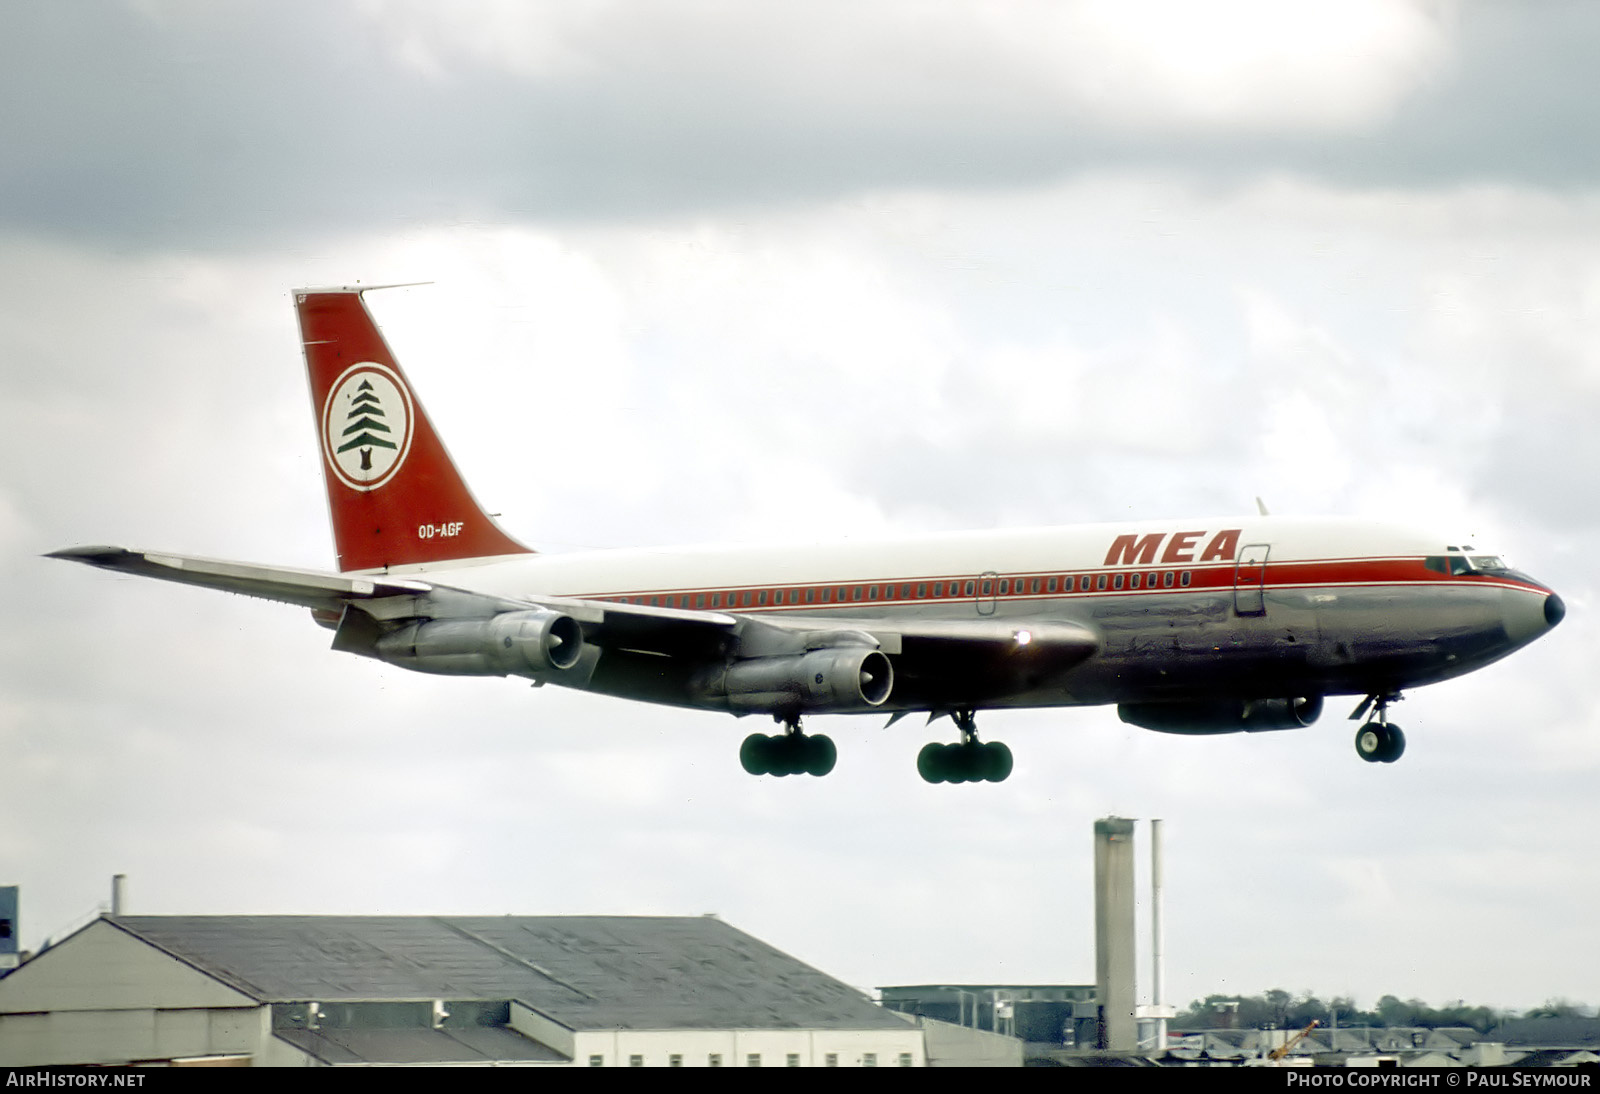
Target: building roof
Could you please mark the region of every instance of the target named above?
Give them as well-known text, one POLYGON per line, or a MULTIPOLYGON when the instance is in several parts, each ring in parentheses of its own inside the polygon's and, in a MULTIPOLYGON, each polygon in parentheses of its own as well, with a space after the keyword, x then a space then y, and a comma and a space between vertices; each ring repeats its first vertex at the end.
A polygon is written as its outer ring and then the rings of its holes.
POLYGON ((712 917, 520 917, 176 916, 109 918, 114 925, 260 1002, 371 1002, 397 1000, 515 1000, 570 1029, 905 1028, 907 1020, 875 1005, 861 992, 712 917))

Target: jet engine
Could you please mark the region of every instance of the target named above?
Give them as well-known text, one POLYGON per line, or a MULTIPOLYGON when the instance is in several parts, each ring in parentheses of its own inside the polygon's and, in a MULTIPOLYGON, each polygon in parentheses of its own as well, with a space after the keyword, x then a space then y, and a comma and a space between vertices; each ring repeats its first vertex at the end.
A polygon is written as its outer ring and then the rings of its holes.
POLYGON ((1124 703, 1118 706, 1119 717, 1126 723, 1161 732, 1198 735, 1302 728, 1315 722, 1322 712, 1323 700, 1321 695, 1301 698, 1124 703))
POLYGON ((708 689, 712 696, 724 698, 734 713, 823 713, 853 711, 882 705, 889 697, 893 684, 893 670, 887 657, 878 650, 866 646, 824 648, 797 655, 762 657, 734 662, 708 689))
POLYGON ((570 668, 577 662, 585 645, 580 624, 569 615, 540 609, 502 613, 489 619, 439 620, 414 623, 376 639, 376 653, 380 659, 415 671, 455 675, 526 675, 570 668))

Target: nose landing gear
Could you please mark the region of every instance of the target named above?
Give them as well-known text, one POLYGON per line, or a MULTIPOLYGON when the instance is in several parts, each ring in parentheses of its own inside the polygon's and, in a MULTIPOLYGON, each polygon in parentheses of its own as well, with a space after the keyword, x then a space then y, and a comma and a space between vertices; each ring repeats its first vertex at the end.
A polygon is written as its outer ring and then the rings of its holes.
POLYGON ((1393 763, 1403 755, 1406 745, 1405 737, 1399 726, 1388 723, 1387 705, 1404 697, 1399 692, 1369 695, 1350 716, 1352 721, 1364 717, 1370 708, 1375 708, 1373 720, 1367 722, 1358 729, 1355 738, 1355 747, 1358 755, 1367 762, 1393 763))

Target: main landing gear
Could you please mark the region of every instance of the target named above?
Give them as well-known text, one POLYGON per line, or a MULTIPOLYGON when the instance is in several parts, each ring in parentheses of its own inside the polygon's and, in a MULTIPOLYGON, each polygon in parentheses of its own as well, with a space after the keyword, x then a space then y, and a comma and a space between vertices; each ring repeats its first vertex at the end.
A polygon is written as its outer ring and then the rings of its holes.
POLYGON ((826 735, 807 735, 801 730, 799 717, 786 718, 775 714, 773 720, 783 722, 786 731, 777 735, 752 734, 746 738, 740 749, 740 762, 748 774, 781 776, 804 774, 824 777, 834 769, 838 752, 833 741, 826 735))
POLYGON ((1373 719, 1360 727, 1355 737, 1355 745, 1358 755, 1367 762, 1393 763, 1403 755, 1406 745, 1405 737, 1399 726, 1390 724, 1387 717, 1387 705, 1402 698, 1400 692, 1375 694, 1367 697, 1350 716, 1351 720, 1357 720, 1365 716, 1370 708, 1375 708, 1373 719))
POLYGON ((1013 757, 1010 749, 1001 742, 982 743, 978 741, 973 710, 953 711, 951 715, 963 737, 959 744, 929 743, 918 754, 917 767, 922 778, 929 783, 954 783, 984 781, 999 782, 1007 778, 1013 769, 1013 757))

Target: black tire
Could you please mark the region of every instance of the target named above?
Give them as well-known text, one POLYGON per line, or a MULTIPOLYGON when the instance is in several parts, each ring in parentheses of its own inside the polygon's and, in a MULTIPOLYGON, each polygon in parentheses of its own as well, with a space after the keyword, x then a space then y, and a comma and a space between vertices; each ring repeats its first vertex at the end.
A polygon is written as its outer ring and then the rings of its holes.
POLYGON ((1396 725, 1390 724, 1386 726, 1388 737, 1384 751, 1380 758, 1382 763, 1393 763, 1403 756, 1406 746, 1406 740, 1403 731, 1396 725))
POLYGON ((805 738, 805 773, 817 777, 825 776, 833 770, 837 759, 837 749, 831 738, 825 735, 817 735, 805 738))
POLYGON ((924 746, 919 752, 917 760, 917 769, 920 776, 928 783, 940 783, 948 781, 945 752, 946 746, 935 741, 924 746))
POLYGON ((749 774, 758 776, 770 773, 770 751, 768 747, 769 737, 763 734, 753 733, 744 740, 740 748, 739 756, 742 767, 749 774))
POLYGON ((1385 749, 1389 739, 1385 726, 1376 722, 1367 722, 1359 728, 1355 737, 1355 747, 1358 755, 1365 761, 1371 763, 1382 762, 1385 749))
POLYGON ((1013 772, 1014 760, 1011 750, 1002 742, 992 741, 982 746, 985 762, 984 766, 985 770, 984 777, 987 781, 995 783, 1004 781, 1013 772))

